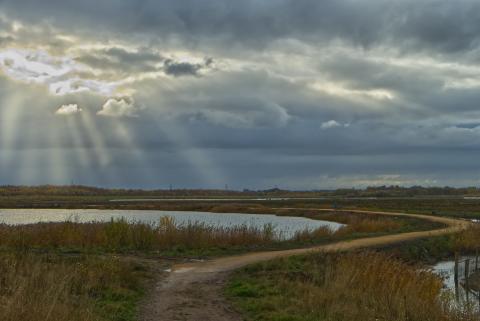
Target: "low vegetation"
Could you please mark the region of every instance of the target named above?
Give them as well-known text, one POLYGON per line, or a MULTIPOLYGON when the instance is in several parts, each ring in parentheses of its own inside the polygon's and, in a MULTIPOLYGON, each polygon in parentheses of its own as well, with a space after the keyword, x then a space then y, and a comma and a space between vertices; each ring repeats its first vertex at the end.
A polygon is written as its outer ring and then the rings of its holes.
MULTIPOLYGON (((74 220, 60 223, 44 223, 13 226, 0 224, 0 319, 7 321, 44 321, 133 321, 136 316, 136 309, 145 289, 145 283, 151 271, 143 262, 145 255, 182 257, 215 256, 262 249, 281 249, 321 244, 339 240, 438 227, 420 221, 394 217, 388 218, 347 213, 323 213, 304 211, 304 216, 316 219, 331 220, 347 224, 336 232, 323 228, 296 233, 292 239, 286 240, 270 224, 259 228, 245 225, 227 228, 195 222, 180 224, 168 216, 155 225, 123 220, 114 220, 104 223, 78 223, 74 220)), ((294 274, 302 281, 311 279, 308 263, 305 267, 298 265, 294 274)), ((230 288, 232 295, 248 299, 248 284, 245 297, 241 295, 243 282, 230 288)), ((279 214, 299 216, 299 212, 284 210, 279 214)), ((285 281, 297 282, 289 277, 275 286, 289 286, 285 281)), ((280 288, 266 286, 262 291, 280 291, 280 288)), ((280 318, 260 320, 301 320, 284 318, 279 313, 280 318)), ((232 209, 224 206, 216 210, 225 211, 232 209)), ((261 298, 263 294, 254 292, 253 297, 261 298)), ((340 264, 340 259, 327 259, 340 264)), ((311 309, 305 303, 302 309, 311 309)), ((272 277, 281 276, 275 272, 272 277)), ((251 276, 252 283, 257 276, 251 276)), ((321 292, 311 292, 316 296, 321 292)), ((311 305, 315 299, 310 297, 311 305)), ((281 264, 276 261, 270 264, 281 264)), ((265 212, 273 211, 265 208, 265 212)), ((270 313, 274 309, 271 304, 270 313)))
MULTIPOLYGON (((442 259, 451 259, 456 251, 464 255, 477 253, 480 249, 480 225, 473 225, 465 231, 452 235, 434 237, 380 249, 376 252, 362 252, 346 254, 315 254, 279 259, 274 261, 253 265, 235 273, 228 286, 227 293, 233 302, 248 320, 277 321, 310 321, 348 321, 378 320, 441 321, 478 320, 478 314, 474 311, 462 310, 451 304, 454 294, 442 290, 442 280, 425 269, 425 264, 432 264, 442 259)), ((461 309, 471 309, 476 307, 468 306, 461 309)), ((365 221, 358 226, 364 226, 365 221)))
POLYGON ((376 198, 354 199, 343 199, 302 202, 297 201, 287 206, 303 207, 306 208, 334 208, 347 210, 351 209, 362 210, 401 212, 406 213, 413 213, 444 216, 472 219, 480 219, 480 197, 472 198, 454 197, 456 198, 429 197, 431 198, 376 198))
POLYGON ((106 195, 110 196, 163 197, 261 197, 265 198, 274 197, 280 198, 285 197, 355 197, 406 197, 439 196, 480 196, 480 189, 477 187, 455 188, 449 187, 430 187, 414 186, 410 187, 392 186, 382 186, 368 187, 364 189, 344 189, 317 191, 293 191, 276 188, 261 190, 250 190, 244 189, 243 191, 219 189, 163 189, 151 190, 129 189, 108 189, 77 185, 60 186, 48 185, 41 186, 0 186, 0 196, 27 196, 31 195, 36 196, 42 195, 51 196, 91 196, 106 195))
POLYGON ((88 252, 130 253, 134 252, 155 253, 171 256, 208 256, 263 249, 279 249, 320 244, 331 241, 389 233, 408 231, 417 221, 411 221, 403 219, 360 216, 347 213, 328 213, 320 218, 339 221, 348 224, 335 232, 325 227, 314 230, 306 230, 296 233, 292 239, 285 239, 281 232, 276 231, 274 226, 269 224, 259 227, 244 225, 225 227, 197 222, 191 222, 184 224, 180 224, 170 217, 162 217, 158 224, 150 224, 138 222, 129 222, 123 219, 102 223, 97 222, 85 223, 78 223, 71 221, 56 223, 43 223, 13 226, 7 225, 0 225, 0 249, 20 251, 27 252, 33 250, 39 251, 46 250, 88 252))
POLYGON ((477 252, 480 250, 480 224, 476 224, 459 234, 455 235, 454 240, 454 246, 456 250, 462 251, 470 253, 477 252))
POLYGON ((143 282, 149 277, 144 266, 139 263, 108 257, 75 256, 67 257, 12 253, 8 254, 2 253, 0 257, 0 320, 6 321, 135 321, 136 307, 143 293, 143 282))
POLYGON ((331 213, 333 214, 321 215, 319 218, 332 221, 336 221, 345 225, 334 232, 327 228, 320 228, 313 231, 305 231, 297 233, 296 234, 293 239, 294 242, 304 243, 318 243, 325 239, 338 240, 353 238, 373 236, 382 234, 406 232, 409 228, 409 224, 403 220, 397 220, 389 218, 367 217, 357 216, 346 213, 331 213))
POLYGON ((142 251, 140 252, 207 249, 214 247, 231 247, 260 245, 273 242, 277 239, 272 226, 267 225, 263 228, 250 227, 245 225, 228 228, 217 226, 211 226, 201 223, 178 224, 171 217, 163 217, 159 224, 134 223, 121 219, 103 223, 77 223, 73 222, 51 223, 44 223, 16 226, 0 225, 0 247, 26 251, 34 249, 61 249, 87 251, 128 252, 142 251))
POLYGON ((433 264, 439 261, 444 260, 453 259, 455 253, 459 253, 461 255, 475 255, 480 253, 480 225, 473 225, 466 230, 456 234, 450 235, 438 236, 406 243, 404 244, 397 244, 381 250, 387 251, 396 257, 408 262, 411 262, 427 264, 433 264))
POLYGON ((401 262, 383 254, 373 253, 357 253, 353 254, 316 254, 280 259, 247 267, 235 273, 228 286, 227 293, 237 307, 247 315, 247 320, 281 321, 363 321, 367 320, 410 321, 465 321, 474 320, 473 316, 464 311, 457 311, 453 309, 448 298, 441 296, 442 283, 440 279, 429 272, 401 262))
POLYGON ((184 189, 142 190, 104 189, 82 186, 39 186, 35 187, 19 186, 0 186, 0 208, 82 208, 88 207, 115 209, 198 210, 210 210, 216 207, 234 208, 239 207, 258 207, 258 211, 272 207, 297 207, 359 209, 399 211, 472 218, 480 218, 480 189, 473 187, 466 188, 434 187, 427 188, 416 186, 407 188, 396 186, 387 186, 371 187, 364 189, 343 189, 328 191, 289 191, 277 189, 271 189, 259 191, 191 190, 184 189), (109 202, 113 199, 133 199, 169 198, 177 199, 177 201, 153 202, 109 202), (198 202, 181 200, 185 198, 200 198, 217 200, 198 202), (237 206, 231 206, 231 198, 237 199, 237 206), (254 201, 258 197, 263 201, 254 201))

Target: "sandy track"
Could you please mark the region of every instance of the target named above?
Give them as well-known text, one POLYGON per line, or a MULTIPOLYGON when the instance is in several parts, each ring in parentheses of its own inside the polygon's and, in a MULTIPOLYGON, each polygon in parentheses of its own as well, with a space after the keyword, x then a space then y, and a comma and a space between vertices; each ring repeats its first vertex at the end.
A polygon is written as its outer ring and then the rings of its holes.
MULTIPOLYGON (((405 233, 344 241, 314 247, 279 251, 258 252, 216 259, 209 261, 176 265, 165 279, 159 282, 152 294, 149 301, 143 308, 140 321, 173 321, 177 320, 188 321, 238 321, 243 320, 229 305, 225 300, 222 293, 226 278, 229 272, 249 264, 265 261, 280 257, 284 257, 316 251, 333 252, 380 246, 457 232, 463 230, 471 223, 467 221, 449 218, 415 214, 348 210, 348 212, 376 215, 412 217, 445 224, 447 227, 438 230, 405 233)), ((298 210, 321 211, 333 211, 329 209, 302 209, 298 210)))

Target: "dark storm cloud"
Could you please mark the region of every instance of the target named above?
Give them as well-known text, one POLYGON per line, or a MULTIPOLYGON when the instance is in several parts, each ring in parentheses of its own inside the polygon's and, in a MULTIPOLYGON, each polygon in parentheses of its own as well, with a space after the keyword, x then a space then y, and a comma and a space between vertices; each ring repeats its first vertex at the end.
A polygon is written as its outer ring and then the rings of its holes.
POLYGON ((400 47, 400 49, 420 48, 438 50, 442 52, 456 52, 474 49, 478 44, 480 29, 478 22, 480 17, 480 2, 471 0, 462 0, 453 2, 448 0, 402 1, 395 2, 384 0, 356 1, 350 0, 284 0, 227 2, 222 0, 208 0, 201 3, 192 0, 178 1, 164 1, 130 0, 120 2, 111 0, 101 1, 70 1, 48 0, 39 5, 37 1, 29 0, 16 1, 4 0, 0 6, 11 15, 20 17, 29 21, 44 21, 46 16, 54 25, 73 30, 78 29, 89 30, 91 26, 100 24, 105 27, 97 33, 102 33, 104 28, 109 32, 136 34, 146 33, 163 38, 178 36, 197 43, 210 40, 226 43, 240 43, 256 46, 263 46, 277 39, 292 38, 311 40, 329 40, 342 39, 366 47, 383 43, 400 47))
POLYGON ((107 55, 115 59, 124 63, 136 64, 137 63, 147 63, 145 62, 156 63, 162 61, 163 57, 158 53, 151 50, 147 48, 139 48, 134 52, 126 50, 122 48, 114 47, 110 47, 112 48, 105 49, 104 52, 107 55))
POLYGON ((456 127, 460 128, 471 129, 469 130, 474 129, 475 129, 479 127, 480 127, 480 123, 468 123, 464 124, 460 124, 456 125, 456 127))
POLYGON ((259 1, 194 0, 172 1, 135 0, 69 1, 0 0, 0 47, 28 48, 47 51, 59 57, 72 57, 72 62, 42 56, 38 59, 59 61, 73 70, 55 80, 88 83, 97 82, 94 87, 114 87, 112 94, 94 90, 79 92, 48 92, 48 84, 38 80, 22 81, 21 64, 7 76, 0 74, 0 180, 16 183, 15 171, 3 169, 31 167, 35 177, 22 183, 49 183, 49 164, 43 160, 56 153, 64 156, 65 176, 84 184, 153 187, 171 184, 195 187, 217 187, 227 183, 233 187, 265 188, 277 185, 288 188, 319 188, 381 184, 472 185, 480 175, 480 169, 476 161, 480 147, 479 108, 480 69, 477 65, 480 49, 480 2, 471 0, 409 0, 399 1, 377 0, 279 0, 259 1), (83 111, 64 117, 55 116, 58 107, 76 105, 83 111), (39 135, 34 128, 44 128, 39 135))
POLYGON ((322 63, 319 67, 319 72, 326 72, 332 80, 348 82, 352 88, 365 89, 380 88, 389 89, 407 95, 419 95, 423 93, 427 90, 438 89, 443 87, 447 78, 446 76, 451 74, 451 71, 439 71, 429 67, 429 72, 425 72, 428 66, 402 65, 393 65, 385 61, 370 61, 363 56, 358 56, 352 57, 357 53, 351 53, 348 55, 337 55, 322 63))
POLYGON ((172 58, 168 58, 161 54, 148 48, 144 48, 140 47, 135 50, 128 50, 117 47, 112 47, 99 50, 90 50, 77 54, 75 60, 79 62, 87 65, 97 70, 106 71, 111 71, 119 73, 148 72, 162 71, 166 74, 174 77, 189 76, 199 76, 201 71, 213 68, 214 62, 213 58, 204 58, 203 63, 195 63, 178 61, 172 58))
POLYGON ((117 47, 111 47, 106 49, 96 50, 89 50, 86 52, 80 54, 74 59, 77 61, 88 65, 96 69, 104 70, 107 69, 111 69, 119 71, 153 71, 158 69, 158 64, 162 63, 165 59, 158 53, 146 48, 139 48, 134 51, 130 51, 117 47))
POLYGON ((198 71, 203 68, 203 65, 199 64, 195 64, 183 62, 175 62, 169 59, 165 62, 164 69, 165 73, 169 75, 172 75, 176 77, 183 76, 187 75, 196 76, 198 75, 198 71))
MULTIPOLYGON (((308 88, 308 83, 300 82, 296 83, 261 70, 246 70, 234 72, 219 72, 204 78, 189 78, 182 81, 180 87, 160 86, 155 82, 146 82, 139 85, 149 96, 145 95, 140 91, 137 96, 149 107, 146 111, 165 117, 173 117, 180 116, 193 122, 206 121, 211 123, 222 124, 227 128, 232 127, 241 127, 248 128, 267 125, 276 127, 284 125, 290 121, 301 120, 315 120, 319 129, 322 122, 334 119, 344 122, 349 122, 356 119, 384 117, 386 112, 391 116, 390 110, 377 102, 369 100, 363 102, 324 92, 317 92, 308 88), (154 108, 161 103, 162 108, 154 108)), ((396 107, 392 113, 399 114, 405 111, 405 107, 390 103, 396 107)))

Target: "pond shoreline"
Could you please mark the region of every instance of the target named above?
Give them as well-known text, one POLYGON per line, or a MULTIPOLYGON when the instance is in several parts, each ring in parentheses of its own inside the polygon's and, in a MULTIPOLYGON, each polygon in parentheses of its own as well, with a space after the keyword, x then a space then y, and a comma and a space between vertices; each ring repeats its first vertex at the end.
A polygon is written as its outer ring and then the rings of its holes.
POLYGON ((171 216, 178 224, 200 223, 209 226, 214 226, 229 227, 246 225, 261 228, 270 224, 287 238, 293 236, 296 232, 300 232, 306 230, 311 230, 322 227, 329 227, 333 232, 346 225, 340 223, 297 216, 284 216, 272 214, 236 213, 221 213, 190 211, 123 210, 71 209, 73 210, 55 209, 0 209, 0 222, 8 225, 46 223, 62 222, 69 221, 81 223, 100 222, 107 222, 113 219, 126 219, 127 221, 154 224, 158 223, 161 217, 171 216))

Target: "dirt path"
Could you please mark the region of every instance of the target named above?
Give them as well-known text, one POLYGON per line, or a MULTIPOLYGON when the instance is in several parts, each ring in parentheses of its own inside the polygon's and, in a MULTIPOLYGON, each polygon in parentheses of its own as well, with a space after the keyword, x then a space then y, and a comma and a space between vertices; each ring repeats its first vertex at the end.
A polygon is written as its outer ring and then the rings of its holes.
MULTIPOLYGON (((445 223, 447 227, 437 230, 406 233, 343 241, 331 244, 308 248, 279 251, 258 252, 235 256, 221 258, 203 262, 174 265, 168 276, 157 285, 148 303, 144 307, 141 317, 141 321, 241 321, 241 317, 231 309, 223 297, 222 291, 228 273, 243 266, 276 258, 317 251, 323 251, 332 252, 387 245, 422 238, 453 233, 464 229, 471 223, 467 221, 442 217, 413 214, 348 210, 348 212, 377 215, 394 216, 403 216, 428 220, 434 222, 445 223)), ((318 211, 333 211, 329 209, 307 209, 318 211)))

